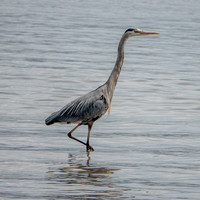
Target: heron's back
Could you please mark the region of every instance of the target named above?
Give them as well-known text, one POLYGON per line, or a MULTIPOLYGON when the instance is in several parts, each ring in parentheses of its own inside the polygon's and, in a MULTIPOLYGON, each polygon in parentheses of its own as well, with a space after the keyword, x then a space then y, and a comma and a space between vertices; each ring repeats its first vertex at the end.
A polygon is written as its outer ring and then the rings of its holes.
POLYGON ((45 121, 46 125, 50 125, 54 123, 68 123, 66 124, 75 123, 83 123, 87 124, 87 122, 92 121, 94 121, 102 116, 106 112, 108 108, 108 104, 106 99, 102 91, 95 90, 79 98, 75 99, 75 100, 68 104, 60 110, 51 114, 45 121))

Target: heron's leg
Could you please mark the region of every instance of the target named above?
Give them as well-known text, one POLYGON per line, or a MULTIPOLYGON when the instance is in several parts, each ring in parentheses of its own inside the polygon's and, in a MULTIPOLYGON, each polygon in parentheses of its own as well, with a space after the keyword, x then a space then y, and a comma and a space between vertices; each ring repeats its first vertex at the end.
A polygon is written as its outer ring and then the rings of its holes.
POLYGON ((86 151, 94 151, 94 150, 89 144, 90 134, 93 124, 93 122, 89 123, 88 124, 88 135, 86 145, 86 151))
POLYGON ((82 125, 81 123, 79 124, 68 133, 68 137, 81 143, 85 145, 87 145, 87 144, 76 138, 72 136, 72 134, 78 127, 82 125))

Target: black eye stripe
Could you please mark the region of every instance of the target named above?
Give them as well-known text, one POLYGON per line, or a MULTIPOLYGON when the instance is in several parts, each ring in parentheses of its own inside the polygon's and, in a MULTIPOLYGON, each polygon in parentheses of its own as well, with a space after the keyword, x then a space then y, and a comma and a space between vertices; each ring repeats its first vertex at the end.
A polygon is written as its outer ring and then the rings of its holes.
POLYGON ((126 30, 125 33, 129 31, 133 31, 135 29, 130 28, 126 30))

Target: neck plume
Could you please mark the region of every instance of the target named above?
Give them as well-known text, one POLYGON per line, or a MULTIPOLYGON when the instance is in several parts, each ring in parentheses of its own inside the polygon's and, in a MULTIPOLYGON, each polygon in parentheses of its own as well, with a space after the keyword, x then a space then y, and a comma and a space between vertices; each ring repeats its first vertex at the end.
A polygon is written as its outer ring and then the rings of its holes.
POLYGON ((111 102, 113 95, 118 79, 118 78, 120 74, 123 63, 124 57, 124 47, 126 42, 128 38, 129 37, 125 34, 124 34, 121 39, 119 43, 118 49, 118 53, 116 62, 114 67, 106 83, 107 87, 107 90, 110 102, 110 106, 108 107, 111 107, 111 102))

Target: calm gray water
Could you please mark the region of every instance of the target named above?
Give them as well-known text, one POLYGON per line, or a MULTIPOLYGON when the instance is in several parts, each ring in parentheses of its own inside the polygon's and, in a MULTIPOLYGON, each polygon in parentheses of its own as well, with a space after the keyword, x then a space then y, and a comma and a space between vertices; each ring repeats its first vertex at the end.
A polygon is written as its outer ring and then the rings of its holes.
MULTIPOLYGON (((56 1, 2 0, 0 6, 0 157, 0 199, 106 199, 169 200, 178 199, 199 200, 200 192, 200 63, 199 35, 200 25, 199 13, 200 1, 193 0, 161 1, 157 0, 153 1, 106 1, 68 1, 60 0, 56 1), (112 103, 111 116, 107 115, 95 123, 92 131, 91 144, 96 150, 88 155, 85 151, 85 147, 78 143, 67 138, 66 135, 75 125, 61 125, 45 126, 44 121, 46 117, 72 100, 96 88, 107 80, 115 61, 118 43, 124 31, 131 27, 160 32, 160 35, 131 38, 127 43, 125 50, 125 60, 112 103)), ((87 135, 87 127, 81 127, 73 134, 84 141, 87 135)))

